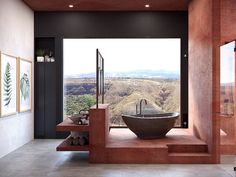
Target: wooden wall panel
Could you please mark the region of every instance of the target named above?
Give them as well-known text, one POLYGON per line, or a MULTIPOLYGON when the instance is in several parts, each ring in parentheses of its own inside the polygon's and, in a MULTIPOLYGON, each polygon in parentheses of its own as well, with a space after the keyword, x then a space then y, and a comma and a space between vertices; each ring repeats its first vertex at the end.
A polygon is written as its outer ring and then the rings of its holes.
POLYGON ((65 0, 23 0, 29 7, 36 11, 144 11, 148 10, 155 11, 183 11, 187 10, 188 6, 188 4, 190 0, 156 0, 147 0, 149 1, 143 0, 88 0, 69 0, 71 1, 65 0), (75 8, 69 8, 68 5, 73 3, 74 7, 75 8), (151 6, 147 8, 143 5, 148 4, 151 6))

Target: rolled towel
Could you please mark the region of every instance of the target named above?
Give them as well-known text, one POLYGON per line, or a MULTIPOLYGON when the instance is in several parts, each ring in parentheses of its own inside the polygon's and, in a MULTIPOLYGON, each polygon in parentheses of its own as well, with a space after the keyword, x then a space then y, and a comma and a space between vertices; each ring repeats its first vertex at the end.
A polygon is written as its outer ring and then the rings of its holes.
POLYGON ((86 145, 86 141, 84 137, 80 137, 79 140, 79 145, 83 146, 86 145))
POLYGON ((73 142, 72 140, 73 144, 74 145, 80 145, 80 138, 78 136, 77 138, 73 138, 73 142))

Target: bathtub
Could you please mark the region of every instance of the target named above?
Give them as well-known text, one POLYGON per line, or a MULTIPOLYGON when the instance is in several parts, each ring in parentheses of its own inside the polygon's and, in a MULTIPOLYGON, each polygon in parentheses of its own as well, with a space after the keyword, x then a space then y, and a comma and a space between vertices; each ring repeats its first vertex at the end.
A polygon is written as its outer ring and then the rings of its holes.
POLYGON ((168 131, 170 131, 173 127, 177 118, 179 117, 179 113, 164 113, 162 114, 155 114, 135 115, 122 115, 122 120, 126 123, 127 127, 141 139, 153 139, 162 138, 166 135, 168 131))

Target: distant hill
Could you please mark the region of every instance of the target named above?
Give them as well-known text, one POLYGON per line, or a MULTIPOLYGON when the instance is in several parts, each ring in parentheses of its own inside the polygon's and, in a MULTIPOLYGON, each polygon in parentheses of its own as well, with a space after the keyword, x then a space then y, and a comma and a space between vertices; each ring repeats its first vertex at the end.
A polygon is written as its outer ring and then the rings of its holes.
POLYGON ((223 86, 234 86, 234 83, 220 83, 221 88, 223 86))
MULTIPOLYGON (((105 72, 105 77, 109 77, 130 78, 156 78, 173 79, 179 79, 180 77, 180 73, 178 72, 173 71, 173 72, 162 70, 156 70, 158 71, 150 70, 133 70, 135 71, 119 72, 105 72)), ((95 73, 84 73, 86 74, 82 74, 66 76, 64 77, 66 78, 74 79, 79 78, 94 78, 96 77, 95 73)))

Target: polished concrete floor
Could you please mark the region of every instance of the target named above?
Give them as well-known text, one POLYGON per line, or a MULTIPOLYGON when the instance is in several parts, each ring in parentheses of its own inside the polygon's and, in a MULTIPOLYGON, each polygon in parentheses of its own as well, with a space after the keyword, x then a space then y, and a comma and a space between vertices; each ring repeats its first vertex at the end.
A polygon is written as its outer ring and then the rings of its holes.
POLYGON ((138 165, 134 164, 88 164, 88 153, 64 152, 56 152, 55 149, 57 145, 62 141, 58 140, 36 140, 27 144, 13 152, 0 159, 0 177, 236 177, 232 167, 236 166, 236 156, 222 156, 222 164, 212 165, 167 165, 163 164, 163 165, 154 164, 150 165, 142 164, 138 165))

